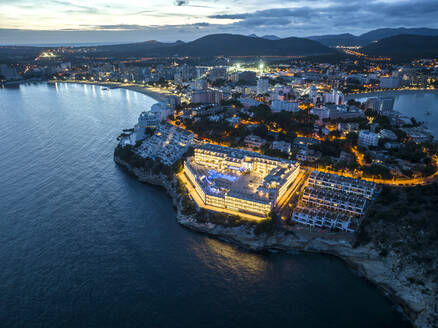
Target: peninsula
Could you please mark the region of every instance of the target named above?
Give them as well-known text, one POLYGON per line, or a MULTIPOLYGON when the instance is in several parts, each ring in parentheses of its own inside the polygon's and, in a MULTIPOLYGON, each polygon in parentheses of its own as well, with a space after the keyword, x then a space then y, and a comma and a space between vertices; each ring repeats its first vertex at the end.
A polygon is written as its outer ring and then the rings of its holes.
MULTIPOLYGON (((431 178, 413 180, 407 177, 403 180, 349 176, 343 171, 329 173, 327 168, 309 165, 308 161, 266 148, 250 147, 260 141, 255 137, 245 137, 242 146, 236 148, 225 145, 222 138, 216 139, 216 145, 211 139, 203 138, 201 128, 197 130, 187 118, 180 124, 174 124, 181 105, 175 97, 169 97, 141 114, 135 128, 123 130, 114 153, 115 162, 129 171, 140 181, 163 187, 172 199, 177 211, 177 222, 186 227, 221 239, 253 251, 299 251, 324 253, 340 257, 369 280, 385 290, 393 301, 401 306, 415 327, 435 327, 437 302, 436 259, 437 223, 429 217, 436 211, 438 184, 431 178)), ((221 110, 201 107, 192 110, 209 115, 223 115, 228 121, 246 115, 236 102, 231 105, 221 104, 221 110)), ((314 137, 297 137, 293 145, 299 150, 303 142, 325 142, 327 147, 336 142, 336 137, 325 140, 314 137)), ((272 141, 272 145, 287 147, 287 142, 272 141)), ((256 106, 252 119, 263 109, 256 106)), ((233 127, 238 130, 239 124, 234 122, 233 127)), ((202 129, 212 128, 206 123, 202 129)), ((250 117, 245 116, 246 121, 250 122, 250 117)), ((370 112, 363 115, 375 115, 370 112)), ((247 124, 239 127, 245 129, 247 124)))

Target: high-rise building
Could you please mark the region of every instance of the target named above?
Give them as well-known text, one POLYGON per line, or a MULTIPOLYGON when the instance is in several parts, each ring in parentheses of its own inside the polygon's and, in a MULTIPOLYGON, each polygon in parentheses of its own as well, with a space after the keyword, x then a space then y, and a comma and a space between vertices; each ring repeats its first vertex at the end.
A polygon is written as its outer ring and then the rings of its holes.
POLYGON ((0 67, 0 75, 2 75, 4 76, 6 80, 16 80, 21 79, 21 76, 19 75, 14 67, 11 67, 5 64, 1 64, 0 67))
POLYGON ((142 140, 146 137, 145 130, 147 128, 154 128, 158 126, 160 122, 160 116, 159 112, 147 111, 141 113, 138 119, 138 123, 136 124, 134 128, 136 139, 136 141, 142 140))
POLYGON ((316 103, 317 97, 317 89, 316 87, 312 85, 310 88, 309 93, 309 99, 314 103, 316 103))
POLYGON ((263 95, 268 93, 269 87, 269 80, 267 79, 261 78, 257 80, 257 94, 259 95, 263 95))
POLYGON ((171 109, 174 110, 177 106, 181 104, 181 98, 178 96, 174 95, 170 95, 166 97, 167 106, 171 109))
POLYGON ((387 113, 393 111, 393 108, 395 100, 394 97, 387 97, 385 98, 378 98, 376 102, 375 103, 375 110, 382 113, 387 113))
POLYGON ((194 90, 204 90, 208 88, 208 83, 206 79, 198 79, 194 81, 194 90))
POLYGON ((398 88, 400 85, 400 78, 397 76, 393 76, 389 77, 381 77, 380 80, 380 87, 386 89, 391 89, 398 88))
POLYGON ((393 111, 394 104, 395 100, 394 97, 383 97, 379 98, 375 97, 371 97, 373 98, 368 98, 365 105, 366 109, 370 109, 384 114, 393 111))
POLYGON ((377 146, 378 144, 379 138, 379 134, 366 130, 362 130, 359 132, 358 139, 358 144, 361 146, 367 147, 372 146, 377 146))
POLYGON ((227 73, 227 69, 224 67, 215 67, 209 71, 208 77, 211 82, 213 82, 219 79, 226 79, 227 73))
POLYGON ((239 72, 238 75, 236 83, 237 82, 245 82, 249 84, 252 84, 256 82, 257 77, 256 72, 250 71, 246 71, 242 72, 239 72))
POLYGON ((366 109, 375 110, 376 102, 377 102, 377 98, 375 97, 371 97, 366 100, 365 107, 366 109))
POLYGON ((221 103, 222 99, 223 99, 223 95, 222 91, 218 90, 208 89, 210 90, 197 90, 193 91, 191 97, 191 101, 192 103, 201 104, 206 104, 210 103, 217 104, 221 103))
POLYGON ((273 102, 272 100, 271 110, 275 112, 287 111, 290 112, 295 112, 299 110, 299 106, 298 102, 283 101, 279 100, 274 100, 273 102))
POLYGON ((170 97, 164 101, 156 103, 157 104, 152 105, 150 111, 145 111, 141 113, 138 119, 138 123, 136 124, 134 128, 136 136, 136 140, 141 140, 145 138, 145 128, 155 128, 160 122, 164 120, 173 112, 173 108, 171 106, 171 102, 177 101, 176 98, 170 97))
POLYGON ((338 89, 333 89, 332 92, 323 94, 323 102, 326 103, 333 103, 337 105, 345 103, 344 102, 344 97, 343 93, 337 90, 338 89))

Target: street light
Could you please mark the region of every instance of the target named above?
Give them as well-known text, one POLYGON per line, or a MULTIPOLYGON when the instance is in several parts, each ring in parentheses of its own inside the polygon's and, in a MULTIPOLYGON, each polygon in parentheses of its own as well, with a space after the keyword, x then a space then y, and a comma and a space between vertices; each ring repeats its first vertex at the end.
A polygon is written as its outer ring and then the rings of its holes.
POLYGON ((264 68, 264 64, 262 61, 259 65, 260 74, 263 73, 264 68))

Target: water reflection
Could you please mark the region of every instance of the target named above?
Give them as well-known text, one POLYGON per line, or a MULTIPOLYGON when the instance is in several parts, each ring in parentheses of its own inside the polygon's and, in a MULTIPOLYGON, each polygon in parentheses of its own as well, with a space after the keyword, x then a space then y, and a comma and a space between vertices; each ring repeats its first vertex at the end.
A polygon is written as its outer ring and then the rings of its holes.
POLYGON ((425 122, 427 127, 430 129, 435 138, 438 138, 438 90, 426 90, 428 91, 383 92, 353 97, 361 102, 365 102, 369 97, 395 97, 394 109, 407 117, 414 117, 418 121, 425 122))
POLYGON ((256 281, 264 278, 268 268, 268 263, 263 255, 252 253, 246 253, 242 254, 242 250, 238 249, 234 246, 225 243, 211 238, 203 238, 200 245, 198 239, 196 244, 192 244, 194 254, 209 268, 217 274, 221 275, 227 279, 231 277, 235 278, 244 277, 245 281, 256 281))
POLYGON ((97 86, 93 85, 91 87, 93 97, 96 98, 97 96, 96 91, 96 87, 97 86))

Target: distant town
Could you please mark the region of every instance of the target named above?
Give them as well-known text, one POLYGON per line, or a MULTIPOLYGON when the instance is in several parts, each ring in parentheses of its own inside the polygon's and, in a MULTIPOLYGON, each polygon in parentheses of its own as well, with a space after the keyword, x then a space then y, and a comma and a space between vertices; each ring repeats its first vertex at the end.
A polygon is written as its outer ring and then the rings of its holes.
POLYGON ((438 86, 438 60, 414 60, 401 66, 383 58, 369 58, 360 53, 360 47, 337 47, 347 57, 334 63, 323 63, 301 58, 252 57, 248 58, 218 57, 201 60, 188 57, 140 58, 99 58, 92 56, 93 48, 66 48, 43 50, 31 63, 0 64, 1 84, 9 86, 31 81, 47 80, 53 83, 71 82, 98 84, 107 89, 122 87, 146 93, 159 101, 141 114, 135 127, 123 131, 119 138, 119 147, 130 149, 141 158, 160 163, 164 167, 172 167, 180 163, 179 176, 189 192, 189 197, 197 207, 260 221, 276 212, 286 223, 350 232, 357 229, 380 185, 418 185, 431 183, 437 173, 437 144, 427 126, 411 117, 405 117, 394 108, 394 97, 378 91, 434 89, 438 86), (358 101, 355 96, 370 93, 364 101, 358 101))

